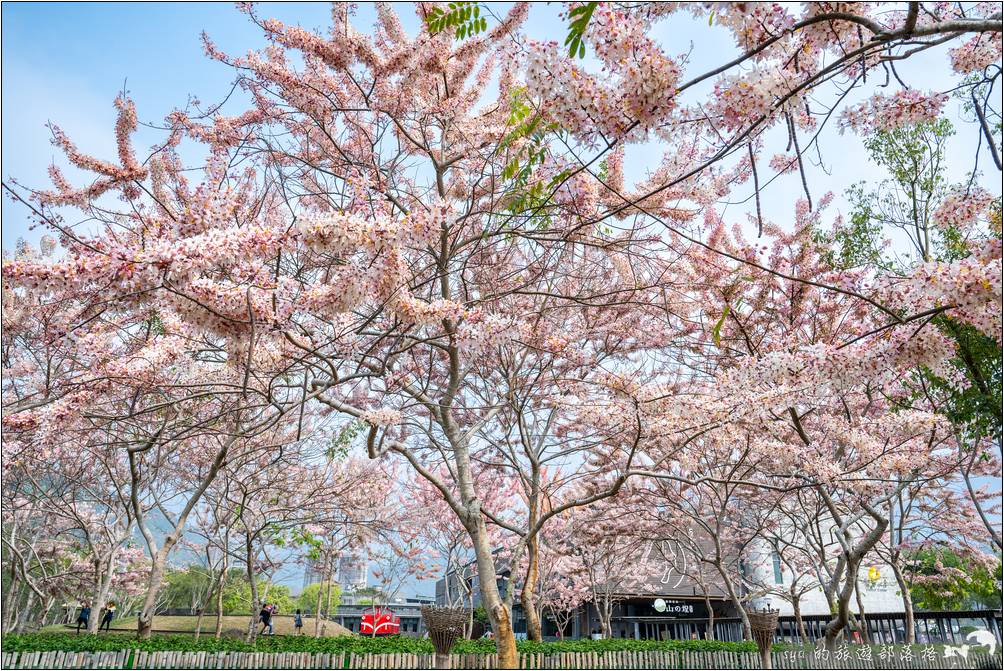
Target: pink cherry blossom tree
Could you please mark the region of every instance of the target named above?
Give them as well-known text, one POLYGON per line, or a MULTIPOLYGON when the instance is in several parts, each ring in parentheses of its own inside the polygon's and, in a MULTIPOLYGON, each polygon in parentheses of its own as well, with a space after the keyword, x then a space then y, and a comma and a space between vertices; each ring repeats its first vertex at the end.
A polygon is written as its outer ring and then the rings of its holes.
POLYGON ((1000 340, 999 238, 958 262, 920 266, 905 274, 838 272, 820 265, 805 224, 825 205, 810 183, 806 154, 827 122, 867 131, 931 120, 945 108, 945 93, 901 86, 857 105, 844 104, 850 92, 890 73, 894 64, 952 41, 949 63, 974 102, 974 130, 996 153, 988 70, 1000 57, 1001 16, 992 5, 715 4, 711 23, 734 39, 738 54, 701 71, 667 51, 654 35, 657 21, 705 20, 705 5, 590 3, 575 6, 569 54, 556 43, 537 43, 520 32, 530 7, 521 3, 456 34, 443 16, 475 8, 415 6, 422 28, 410 36, 390 7, 380 4, 372 36, 355 30, 348 5, 336 5, 325 36, 247 12, 270 43, 265 50, 231 58, 206 38, 208 55, 233 67, 253 106, 233 116, 191 109, 170 115, 164 140, 141 159, 130 139, 139 122, 132 100, 120 96, 114 161, 88 155, 56 126, 52 140, 90 180, 78 187, 54 166, 52 190, 5 189, 59 240, 54 258, 21 258, 4 265, 5 303, 32 310, 38 303, 65 311, 48 338, 70 361, 53 385, 38 370, 5 408, 4 427, 25 438, 67 424, 103 427, 128 456, 133 514, 152 556, 150 588, 138 624, 148 634, 163 566, 192 512, 229 459, 299 441, 320 407, 367 423, 367 456, 401 460, 438 490, 469 536, 502 667, 517 665, 510 606, 499 593, 489 525, 504 527, 517 536, 512 563, 536 571, 541 530, 558 515, 617 495, 629 478, 686 452, 696 433, 720 429, 755 438, 761 487, 815 487, 838 527, 843 561, 832 633, 842 630, 859 564, 888 526, 879 509, 897 493, 893 479, 914 480, 932 450, 950 450, 952 440, 929 406, 896 413, 906 392, 893 382, 919 366, 937 367, 952 351, 928 325, 931 316, 949 315, 1000 340), (766 222, 760 204, 765 157, 779 132, 788 148, 768 164, 773 172, 798 170, 805 198, 796 208, 794 230, 766 222), (488 464, 520 480, 527 502, 518 522, 491 520, 475 464, 488 464), (748 222, 767 238, 766 249, 727 230, 723 202, 751 184, 756 213, 748 222), (625 183, 625 150, 651 141, 666 158, 638 185, 625 183), (178 510, 163 540, 152 534, 145 510, 162 501, 171 487, 178 510), (206 162, 190 173, 179 156, 182 141, 202 146, 206 162), (881 462, 881 485, 865 485, 866 463, 881 462), (797 453, 812 453, 807 474, 796 477, 797 453), (684 430, 673 427, 683 412, 693 413, 684 430), (66 223, 66 211, 79 211, 83 223, 66 223), (590 49, 597 66, 573 57, 590 49), (549 485, 543 467, 563 473, 549 485))

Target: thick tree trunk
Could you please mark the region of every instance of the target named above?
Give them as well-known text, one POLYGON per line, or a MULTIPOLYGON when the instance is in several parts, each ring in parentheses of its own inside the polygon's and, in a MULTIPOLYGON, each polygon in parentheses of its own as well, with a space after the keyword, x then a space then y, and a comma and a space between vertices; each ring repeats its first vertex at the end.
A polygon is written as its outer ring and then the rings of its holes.
POLYGON ((498 658, 498 668, 513 669, 518 668, 518 656, 510 611, 502 600, 498 588, 495 558, 488 543, 488 532, 484 521, 479 514, 469 530, 475 552, 479 583, 482 595, 482 600, 494 633, 498 658))
POLYGON ((831 651, 835 650, 837 641, 843 634, 844 630, 848 623, 850 615, 850 601, 854 594, 860 559, 846 561, 844 568, 845 573, 843 588, 836 594, 836 611, 833 617, 824 629, 824 640, 826 649, 831 651))
MULTIPOLYGON (((884 534, 889 524, 889 520, 883 517, 870 506, 864 505, 864 510, 874 520, 875 526, 854 545, 852 545, 849 531, 843 530, 842 546, 843 552, 840 560, 843 564, 843 586, 836 595, 836 611, 834 616, 826 626, 824 639, 826 649, 831 651, 835 649, 838 638, 842 636, 850 618, 850 601, 857 589, 858 575, 862 560, 875 546, 884 534)), ((839 515, 825 491, 820 490, 834 519, 839 521, 839 515)), ((834 593, 841 576, 835 573, 831 589, 834 593)))
MULTIPOLYGON (((857 586, 860 567, 864 555, 874 547, 875 543, 865 539, 854 552, 854 556, 846 561, 843 587, 836 596, 836 611, 834 616, 824 629, 824 642, 827 650, 835 650, 836 644, 849 623, 857 628, 862 637, 863 642, 869 643, 867 623, 864 616, 864 609, 857 586), (857 593, 857 601, 859 609, 859 618, 854 617, 850 609, 850 601, 857 593)), ((874 531, 869 534, 869 539, 874 537, 874 531)))
POLYGON ((612 628, 611 624, 612 614, 612 604, 609 598, 602 600, 603 605, 602 608, 598 608, 598 613, 600 616, 601 634, 604 639, 610 639, 612 636, 612 628))
POLYGON ((744 640, 752 640, 752 632, 750 623, 744 607, 735 587, 726 570, 720 565, 716 564, 715 567, 721 577, 727 593, 734 606, 739 614, 742 624, 743 636, 744 640))
POLYGON ((100 560, 96 562, 95 571, 95 591, 91 600, 92 614, 88 622, 87 632, 90 634, 96 634, 100 624, 99 609, 107 604, 108 597, 112 575, 112 565, 114 557, 110 556, 107 560, 100 560))
POLYGON ((764 648, 759 650, 761 661, 761 669, 772 669, 771 648, 770 644, 764 648))
POLYGON ((527 624, 527 636, 529 640, 538 642, 542 640, 541 624, 536 599, 536 587, 539 577, 539 551, 538 540, 535 534, 527 539, 528 563, 525 579, 521 593, 521 601, 527 624))
MULTIPOLYGON (((152 560, 147 589, 142 608, 138 616, 137 629, 137 635, 139 639, 149 639, 152 633, 153 618, 156 607, 156 600, 163 581, 165 557, 173 546, 170 536, 165 542, 165 546, 154 556, 152 560)), ((99 604, 93 604, 92 611, 92 617, 98 618, 99 604)))

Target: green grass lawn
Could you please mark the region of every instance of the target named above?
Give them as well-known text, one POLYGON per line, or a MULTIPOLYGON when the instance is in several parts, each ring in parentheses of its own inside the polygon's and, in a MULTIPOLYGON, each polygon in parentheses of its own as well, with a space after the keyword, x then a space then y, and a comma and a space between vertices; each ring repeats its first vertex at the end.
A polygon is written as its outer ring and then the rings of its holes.
MULTIPOLYGON (((153 632, 174 633, 195 633, 197 616, 154 616, 153 632)), ((273 618, 273 630, 276 635, 295 635, 294 619, 292 615, 278 615, 273 618)), ((237 629, 243 634, 247 628, 249 615, 224 615, 223 620, 223 634, 237 629)), ((111 625, 111 631, 118 634, 135 632, 136 628, 136 620, 133 616, 124 618, 116 618, 111 625)), ((328 620, 323 636, 334 636, 353 635, 347 628, 328 620)), ((212 635, 215 629, 215 615, 208 615, 203 617, 201 628, 202 636, 212 635)), ((64 625, 52 625, 41 630, 48 633, 64 633, 69 630, 75 630, 75 625, 68 628, 64 625)), ((314 636, 314 618, 304 617, 303 635, 314 636)), ((262 625, 257 624, 259 632, 262 625)), ((322 627, 326 624, 322 620, 322 627)))

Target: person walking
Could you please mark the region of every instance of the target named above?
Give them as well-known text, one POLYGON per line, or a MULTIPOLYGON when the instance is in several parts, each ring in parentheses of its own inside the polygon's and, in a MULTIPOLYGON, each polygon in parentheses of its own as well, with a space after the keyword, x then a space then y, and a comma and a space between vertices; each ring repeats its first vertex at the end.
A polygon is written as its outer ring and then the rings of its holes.
POLYGON ((110 625, 115 615, 116 609, 116 605, 113 601, 107 603, 101 623, 98 630, 105 629, 105 631, 110 633, 110 625))
POLYGON ((262 625, 262 629, 259 635, 264 635, 266 629, 271 629, 271 618, 272 612, 268 603, 264 603, 259 615, 260 621, 262 625))
POLYGON ((294 615, 294 623, 295 631, 296 635, 301 635, 303 628, 303 620, 301 610, 297 609, 294 615))
POLYGON ((273 603, 269 605, 269 611, 270 613, 268 622, 269 636, 274 635, 274 629, 273 631, 274 621, 274 617, 278 609, 277 604, 273 603))
POLYGON ((76 620, 77 630, 78 635, 82 625, 86 632, 88 627, 91 610, 89 603, 84 602, 78 615, 76 620))

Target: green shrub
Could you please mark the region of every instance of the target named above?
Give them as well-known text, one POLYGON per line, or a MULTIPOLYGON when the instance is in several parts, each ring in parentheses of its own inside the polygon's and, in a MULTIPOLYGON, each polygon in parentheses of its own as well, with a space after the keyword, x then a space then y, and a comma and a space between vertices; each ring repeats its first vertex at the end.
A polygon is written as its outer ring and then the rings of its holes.
MULTIPOLYGON (((145 641, 128 634, 80 635, 69 633, 33 633, 5 636, 2 641, 3 652, 49 651, 54 650, 77 651, 112 651, 126 649, 153 651, 242 651, 330 653, 401 653, 430 654, 434 651, 431 642, 425 639, 395 636, 376 638, 349 636, 315 638, 307 636, 282 636, 260 637, 253 646, 240 639, 204 637, 196 640, 190 635, 155 635, 145 641)), ((755 651, 755 644, 689 640, 667 641, 620 639, 598 640, 585 639, 537 643, 526 641, 518 642, 519 651, 526 653, 542 653, 672 650, 707 651, 755 651)), ((494 641, 486 639, 457 641, 453 652, 464 654, 491 653, 495 651, 494 641)))

